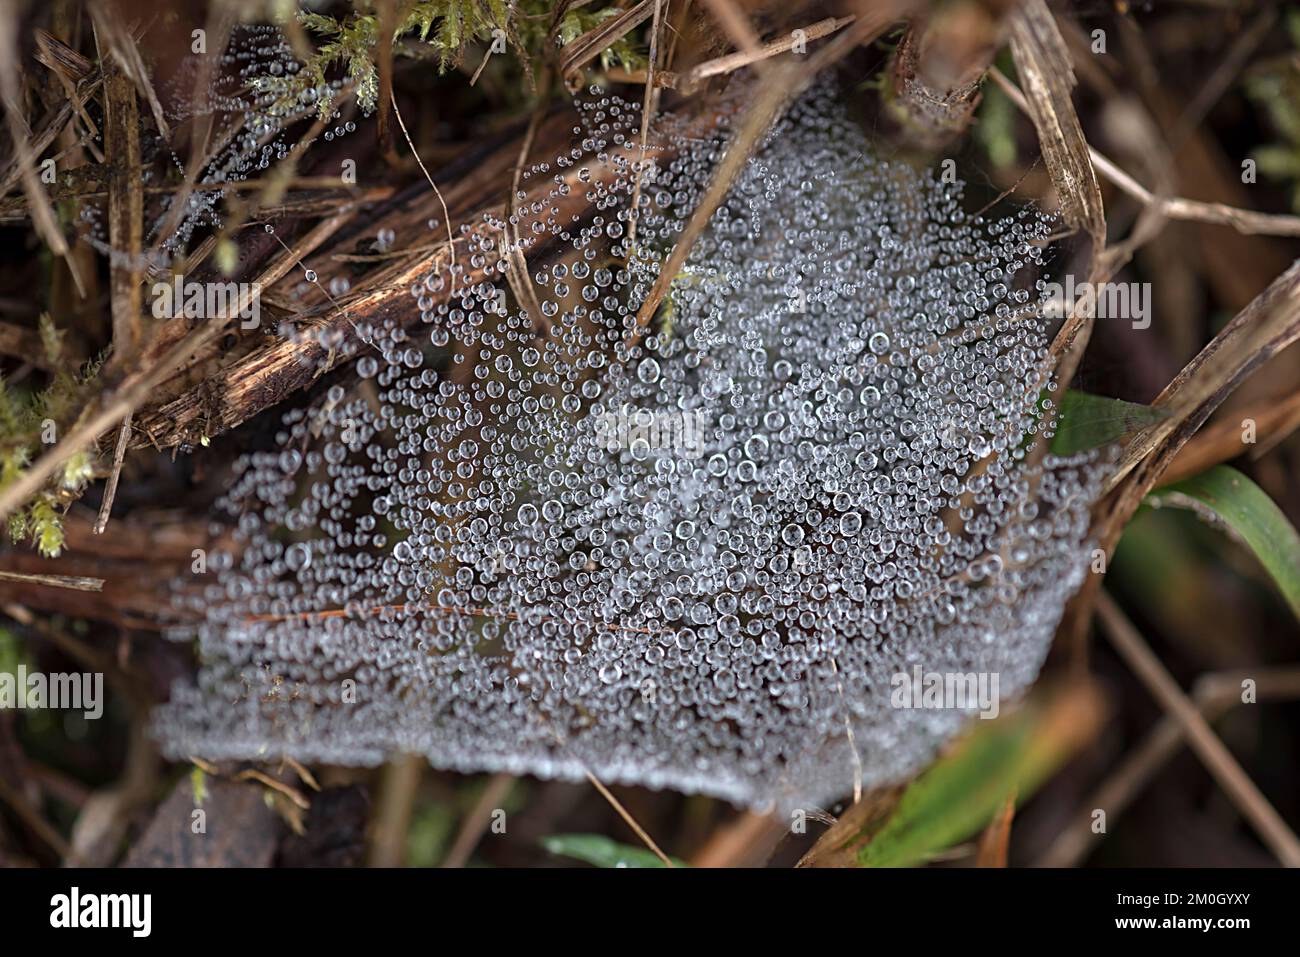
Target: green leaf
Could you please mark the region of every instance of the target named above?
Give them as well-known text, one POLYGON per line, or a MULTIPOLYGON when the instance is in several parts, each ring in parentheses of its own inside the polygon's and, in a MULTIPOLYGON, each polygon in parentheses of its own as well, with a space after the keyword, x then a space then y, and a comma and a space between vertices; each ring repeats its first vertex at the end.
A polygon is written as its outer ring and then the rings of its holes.
POLYGON ((1028 728, 1018 724, 1010 729, 982 729, 956 756, 939 762, 909 786, 892 817, 859 854, 860 865, 868 867, 905 867, 923 862, 926 858, 980 831, 1012 790, 1016 765, 1025 745, 1028 728))
POLYGON ((850 842, 856 846, 856 864, 868 867, 905 867, 924 863, 929 857, 980 832, 1014 793, 1018 802, 1028 798, 1099 726, 1102 709, 1095 691, 1081 685, 1027 703, 1024 707, 993 721, 975 721, 976 728, 952 751, 915 779, 907 788, 890 815, 873 819, 866 832, 857 834, 850 842))
MULTIPOLYGON (((664 868, 664 863, 651 851, 621 844, 601 835, 591 834, 550 835, 542 839, 543 847, 552 854, 574 858, 598 867, 615 868, 664 868)), ((682 862, 673 858, 674 865, 680 867, 687 866, 682 862)))
POLYGON ((1194 477, 1158 489, 1147 496, 1150 504, 1188 507, 1217 524, 1226 524, 1253 552, 1275 581, 1292 611, 1300 619, 1300 535, 1278 506, 1247 476, 1228 466, 1220 465, 1194 477))
POLYGON ((1168 412, 1148 406, 1067 389, 1062 399, 1050 450, 1056 455, 1068 455, 1107 444, 1164 419, 1168 412))

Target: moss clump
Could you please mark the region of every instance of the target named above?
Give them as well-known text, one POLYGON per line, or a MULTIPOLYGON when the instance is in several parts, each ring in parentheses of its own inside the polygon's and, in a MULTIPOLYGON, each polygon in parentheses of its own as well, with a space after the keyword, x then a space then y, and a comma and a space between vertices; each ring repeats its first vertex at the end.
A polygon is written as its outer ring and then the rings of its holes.
MULTIPOLYGON (((523 69, 528 72, 533 57, 541 53, 551 30, 552 0, 525 0, 512 6, 504 0, 422 0, 409 8, 394 30, 393 40, 409 37, 430 50, 437 59, 441 73, 459 64, 471 43, 489 44, 502 39, 514 50, 523 69)), ((297 14, 298 22, 325 40, 295 74, 259 76, 253 87, 259 92, 272 95, 277 106, 289 110, 302 101, 304 93, 315 90, 317 115, 326 119, 333 105, 327 74, 341 67, 353 83, 358 103, 367 114, 377 106, 379 75, 374 53, 380 38, 380 17, 369 2, 357 2, 357 12, 341 18, 305 11, 297 14)), ((556 32, 561 46, 569 43, 621 12, 616 6, 568 11, 556 32)), ((616 65, 631 70, 645 65, 645 57, 627 35, 610 45, 599 57, 604 69, 616 65)))
MULTIPOLYGON (((61 334, 46 313, 40 320, 40 336, 48 364, 55 370, 49 383, 42 391, 28 392, 11 387, 0 377, 0 490, 16 481, 44 448, 52 446, 84 409, 91 389, 98 375, 100 362, 96 360, 77 368, 65 358, 61 334)), ((82 451, 70 457, 49 485, 8 517, 8 532, 14 542, 29 540, 44 557, 58 557, 64 545, 64 533, 61 519, 67 505, 79 495, 94 474, 92 457, 82 451)))

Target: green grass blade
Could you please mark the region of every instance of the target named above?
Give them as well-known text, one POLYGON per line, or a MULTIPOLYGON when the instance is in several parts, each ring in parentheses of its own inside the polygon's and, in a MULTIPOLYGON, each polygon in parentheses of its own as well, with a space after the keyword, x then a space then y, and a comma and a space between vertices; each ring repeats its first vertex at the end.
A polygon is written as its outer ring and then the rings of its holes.
POLYGON ((1194 477, 1158 489, 1147 498, 1154 504, 1189 507, 1204 516, 1207 510, 1215 523, 1227 525, 1252 551, 1273 579, 1296 617, 1300 619, 1300 534, 1270 497, 1244 474, 1228 466, 1220 465, 1194 477))
MULTIPOLYGON (((542 845, 551 854, 574 858, 598 867, 613 868, 662 868, 666 865, 651 851, 618 843, 602 835, 592 834, 551 835, 542 839, 542 845)), ((688 866, 673 858, 674 865, 680 867, 688 866)))
POLYGON ((1051 451, 1058 455, 1068 455, 1107 444, 1161 420, 1168 415, 1165 411, 1148 406, 1067 389, 1062 398, 1054 435, 1051 442, 1051 451))
POLYGON ((956 749, 939 760, 909 785, 891 814, 873 823, 869 833, 856 835, 850 843, 857 845, 856 862, 865 867, 903 867, 924 863, 929 857, 980 832, 1014 793, 1018 803, 1026 799, 1098 729, 1104 709, 1094 688, 1081 685, 1059 689, 993 721, 974 721, 975 728, 956 749))
POLYGON ((926 858, 980 831, 1014 787, 1016 765, 1025 747, 1028 727, 1018 720, 1007 727, 980 728, 960 753, 941 761, 919 777, 905 792, 894 814, 859 854, 859 862, 865 867, 900 867, 922 863, 926 858))

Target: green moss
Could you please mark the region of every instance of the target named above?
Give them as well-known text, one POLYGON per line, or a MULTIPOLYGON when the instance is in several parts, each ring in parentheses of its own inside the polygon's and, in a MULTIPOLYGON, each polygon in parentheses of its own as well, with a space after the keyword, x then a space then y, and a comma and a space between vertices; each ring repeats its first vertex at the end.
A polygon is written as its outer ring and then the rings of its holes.
POLYGON ((52 365, 58 364, 62 354, 62 334, 55 325, 49 313, 42 313, 39 319, 39 332, 47 361, 52 365))
POLYGON ((54 499, 49 494, 42 494, 29 506, 29 521, 31 525, 31 537, 39 553, 48 558, 55 558, 61 553, 64 542, 64 534, 61 522, 61 516, 56 507, 54 499))
MULTIPOLYGON (((460 64, 470 43, 489 44, 501 36, 517 52, 520 65, 526 67, 548 42, 552 7, 550 0, 526 0, 517 4, 512 18, 507 0, 422 0, 413 5, 394 30, 394 41, 408 36, 433 52, 442 73, 460 64)), ((358 103, 367 114, 377 107, 379 80, 374 51, 379 42, 380 20, 371 3, 358 1, 357 12, 340 19, 308 11, 297 14, 301 24, 324 41, 296 74, 257 77, 253 89, 274 96, 272 111, 288 115, 296 112, 306 90, 317 90, 316 110, 321 119, 328 117, 333 107, 327 80, 328 74, 341 68, 353 83, 358 103)), ((566 45, 622 11, 608 5, 600 10, 578 9, 565 14, 557 32, 561 44, 566 45)), ((630 70, 645 65, 645 57, 627 35, 600 53, 602 68, 617 65, 630 70)))
MULTIPOLYGON (((84 412, 99 371, 99 359, 78 368, 68 361, 64 353, 62 335, 48 314, 40 316, 39 330, 46 357, 55 369, 45 389, 36 391, 13 389, 0 377, 0 489, 18 480, 30 464, 62 436, 84 412)), ((8 517, 7 530, 14 543, 27 539, 45 557, 56 557, 65 545, 61 514, 94 476, 93 455, 83 451, 70 457, 46 487, 8 517)))

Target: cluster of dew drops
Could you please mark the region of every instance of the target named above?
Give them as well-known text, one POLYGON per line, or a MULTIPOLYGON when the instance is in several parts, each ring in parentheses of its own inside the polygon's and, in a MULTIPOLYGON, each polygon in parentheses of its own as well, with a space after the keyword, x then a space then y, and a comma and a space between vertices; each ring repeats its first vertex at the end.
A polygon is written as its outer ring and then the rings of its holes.
MULTIPOLYGON (((146 239, 157 248, 144 263, 129 263, 130 254, 109 245, 107 225, 101 207, 85 203, 80 213, 85 238, 114 263, 133 268, 166 268, 173 256, 190 245, 197 231, 224 226, 222 210, 230 187, 263 176, 291 157, 296 141, 283 132, 299 120, 316 117, 322 102, 329 104, 320 138, 328 143, 357 132, 357 123, 342 112, 344 81, 332 78, 318 85, 307 82, 302 67, 280 28, 268 25, 238 24, 231 32, 227 49, 209 59, 204 52, 181 58, 174 73, 161 80, 161 90, 167 121, 176 127, 201 119, 212 124, 205 144, 210 154, 195 176, 193 190, 171 193, 154 219, 146 224, 146 239), (177 216, 169 203, 184 195, 185 209, 177 216), (206 85, 195 82, 206 75, 206 85)), ((163 185, 188 178, 187 158, 157 135, 145 138, 142 174, 146 186, 163 185)))
POLYGON ((359 380, 285 416, 275 447, 245 455, 220 507, 234 525, 238 548, 214 558, 212 580, 190 600, 203 664, 196 685, 178 687, 158 722, 172 753, 376 763, 397 750, 424 754, 439 768, 603 779, 714 794, 745 805, 827 803, 852 787, 891 780, 925 762, 967 715, 891 707, 891 678, 899 672, 998 672, 1004 696, 1035 678, 1065 602, 1086 572, 1087 513, 1107 466, 1096 454, 1066 460, 1035 452, 1052 422, 1040 403, 1049 330, 1037 313, 1050 219, 1031 207, 997 220, 964 212, 960 186, 878 158, 822 85, 791 109, 748 163, 651 318, 637 316, 726 147, 727 129, 664 119, 653 147, 642 152, 637 108, 594 90, 581 103, 571 151, 528 170, 510 216, 461 227, 469 249, 412 288, 412 322, 367 330, 374 348, 354 363, 359 380))

